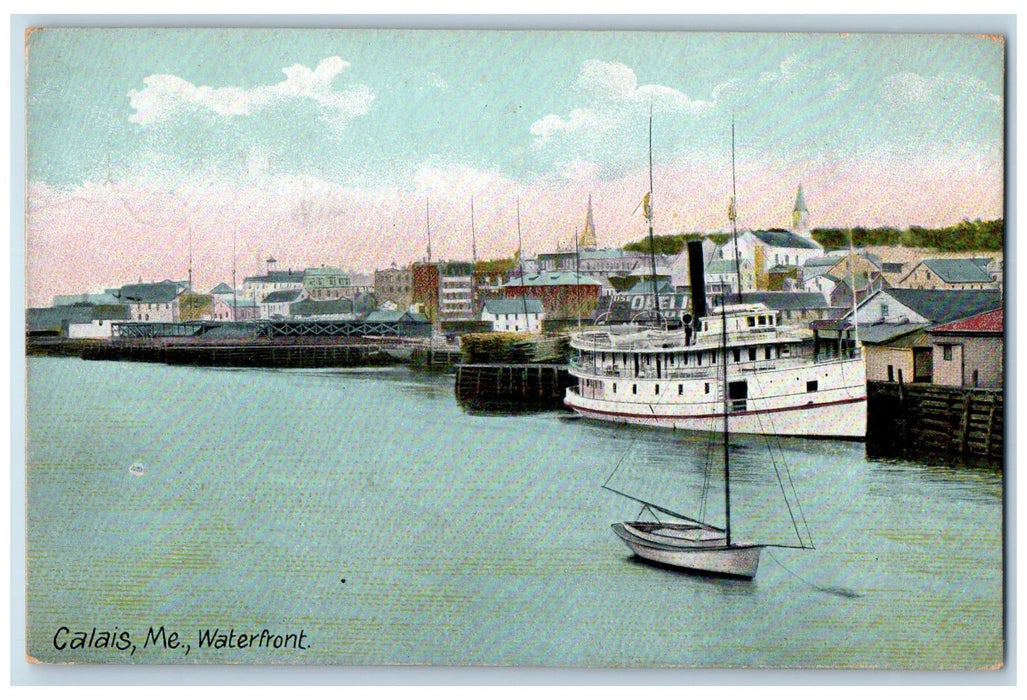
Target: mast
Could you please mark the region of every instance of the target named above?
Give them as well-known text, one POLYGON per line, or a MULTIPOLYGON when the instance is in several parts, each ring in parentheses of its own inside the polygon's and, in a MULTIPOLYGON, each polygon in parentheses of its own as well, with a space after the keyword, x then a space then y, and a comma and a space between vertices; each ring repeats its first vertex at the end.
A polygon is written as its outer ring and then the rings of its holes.
POLYGON ((737 299, 738 303, 741 303, 741 287, 740 264, 738 245, 738 238, 736 221, 737 217, 736 198, 735 154, 735 129, 734 120, 732 120, 731 135, 731 157, 732 179, 732 194, 731 203, 729 209, 729 215, 732 225, 732 236, 734 244, 734 253, 736 272, 736 277, 738 286, 737 299))
MULTIPOLYGON (((849 244, 848 267, 850 275, 851 296, 853 317, 853 325, 854 333, 852 355, 853 359, 856 355, 856 350, 858 343, 858 327, 857 308, 856 291, 854 279, 853 260, 854 253, 853 246, 852 231, 850 227, 849 232, 849 244)), ((868 287, 869 285, 869 275, 868 277, 868 287)))
POLYGON ((474 209, 474 200, 472 195, 471 200, 471 231, 472 253, 472 263, 476 263, 476 251, 475 232, 474 209))
MULTIPOLYGON (((580 263, 579 236, 575 231, 574 235, 575 249, 575 289, 580 288, 580 263)), ((575 304, 577 307, 576 312, 578 323, 579 330, 581 326, 581 309, 579 305, 575 304)), ((591 196, 590 194, 589 202, 589 206, 591 210, 591 196)), ((574 295, 580 299, 580 297, 577 293, 574 295)))
POLYGON ((722 327, 721 341, 723 357, 722 377, 723 385, 723 443, 724 465, 724 484, 726 525, 725 530, 727 546, 731 547, 730 490, 729 444, 729 421, 728 414, 729 410, 727 368, 728 356, 726 322, 726 295, 722 295, 721 313, 722 327))
POLYGON ((427 262, 431 263, 431 248, 430 225, 430 201, 426 197, 426 219, 427 241, 427 262))
POLYGON ((652 138, 653 109, 652 102, 650 102, 649 129, 649 190, 644 201, 644 214, 648 221, 653 296, 656 316, 658 320, 662 318, 660 311, 659 299, 657 291, 655 250, 653 230, 653 212, 652 205, 653 183, 652 138))
POLYGON ((521 295, 523 308, 525 316, 526 330, 530 332, 530 323, 525 293, 525 286, 523 255, 523 250, 521 236, 521 225, 520 218, 519 197, 517 200, 517 222, 518 244, 518 259, 520 271, 521 295))
POLYGON ((236 273, 236 246, 237 224, 233 222, 233 247, 232 270, 233 305, 232 314, 232 318, 233 322, 237 321, 237 296, 236 273))

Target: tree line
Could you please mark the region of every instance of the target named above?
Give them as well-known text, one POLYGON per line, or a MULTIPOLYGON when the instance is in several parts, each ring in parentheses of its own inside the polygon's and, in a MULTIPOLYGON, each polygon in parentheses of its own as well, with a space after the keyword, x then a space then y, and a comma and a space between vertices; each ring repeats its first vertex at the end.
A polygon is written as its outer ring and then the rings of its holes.
MULTIPOLYGON (((854 247, 869 246, 899 246, 930 249, 941 252, 990 251, 1002 250, 1004 241, 1004 219, 983 221, 979 219, 972 221, 965 219, 957 224, 934 229, 917 226, 901 229, 889 227, 816 228, 811 231, 812 238, 826 248, 846 248, 851 242, 854 247)), ((688 241, 708 238, 718 245, 730 239, 730 234, 681 233, 653 236, 653 249, 657 255, 677 255, 684 249, 688 241)), ((650 249, 649 236, 627 244, 622 248, 628 251, 648 253, 650 249)))

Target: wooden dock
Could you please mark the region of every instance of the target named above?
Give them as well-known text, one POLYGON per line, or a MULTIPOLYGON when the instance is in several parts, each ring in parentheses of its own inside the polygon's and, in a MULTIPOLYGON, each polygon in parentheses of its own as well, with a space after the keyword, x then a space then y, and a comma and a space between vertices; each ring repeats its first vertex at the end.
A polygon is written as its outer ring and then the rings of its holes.
POLYGON ((549 408, 558 409, 563 407, 563 399, 567 388, 576 384, 577 380, 570 375, 567 366, 563 364, 492 364, 461 364, 456 366, 455 394, 461 403, 474 406, 500 406, 530 408, 549 408))
POLYGON ((1004 451, 1004 398, 1002 390, 949 387, 927 384, 903 384, 895 382, 868 382, 867 431, 866 442, 868 455, 879 457, 915 457, 930 456, 951 462, 984 462, 1002 464, 1004 451))
POLYGON ((258 342, 210 343, 115 342, 91 345, 82 352, 82 359, 151 362, 179 365, 248 368, 311 368, 383 366, 400 362, 376 344, 314 342, 258 342))

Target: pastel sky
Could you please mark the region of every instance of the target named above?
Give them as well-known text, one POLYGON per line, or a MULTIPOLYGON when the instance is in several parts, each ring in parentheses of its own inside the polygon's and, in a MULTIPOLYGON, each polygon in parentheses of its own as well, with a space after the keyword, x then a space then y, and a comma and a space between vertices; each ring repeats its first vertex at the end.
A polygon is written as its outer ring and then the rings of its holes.
POLYGON ((364 272, 426 257, 426 202, 430 202, 433 258, 471 259, 471 197, 478 257, 509 257, 517 248, 517 202, 525 250, 530 255, 568 244, 583 225, 591 194, 599 245, 619 245, 645 235, 645 221, 635 209, 649 184, 648 121, 651 104, 655 232, 723 231, 731 192, 731 123, 736 122, 735 162, 740 226, 788 227, 798 184, 803 186, 812 226, 935 226, 1003 216, 1004 45, 1000 39, 975 35, 806 34, 275 29, 46 29, 27 39, 27 194, 26 291, 28 305, 49 305, 54 294, 86 292, 143 280, 186 279, 191 238, 195 288, 204 291, 232 278, 234 230, 238 278, 264 271, 262 260, 273 255, 282 269, 327 264, 364 272))

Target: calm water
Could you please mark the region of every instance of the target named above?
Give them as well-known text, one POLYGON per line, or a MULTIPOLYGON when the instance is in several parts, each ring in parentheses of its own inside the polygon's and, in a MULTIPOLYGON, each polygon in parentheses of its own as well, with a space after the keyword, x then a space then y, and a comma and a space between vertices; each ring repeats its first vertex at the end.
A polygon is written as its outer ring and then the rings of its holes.
MULTIPOLYGON (((706 436, 606 426, 552 414, 469 415, 455 402, 451 379, 401 371, 266 371, 203 369, 52 358, 28 359, 28 652, 38 660, 155 663, 197 662, 579 666, 973 669, 1001 664, 1003 650, 1002 489, 1000 473, 866 460, 862 444, 732 438, 733 512, 738 537, 782 540, 791 534, 771 465, 788 465, 817 549, 813 551, 767 549, 754 582, 694 577, 638 563, 610 531, 610 522, 636 516, 638 506, 599 487, 617 467, 610 485, 690 511, 696 506, 708 449, 706 436), (303 649, 252 646, 244 649, 197 648, 200 629, 251 634, 302 634, 303 649), (116 640, 126 632, 137 650, 53 647, 106 631, 116 640), (180 633, 178 648, 145 642, 148 630, 180 633)), ((721 507, 712 497, 707 514, 719 520, 721 507)))

